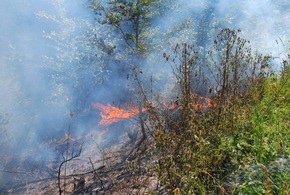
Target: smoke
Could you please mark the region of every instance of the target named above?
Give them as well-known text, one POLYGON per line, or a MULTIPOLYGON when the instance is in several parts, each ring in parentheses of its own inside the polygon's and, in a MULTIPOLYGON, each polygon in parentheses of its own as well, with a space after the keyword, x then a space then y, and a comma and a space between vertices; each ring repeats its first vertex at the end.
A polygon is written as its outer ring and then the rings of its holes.
MULTIPOLYGON (((54 140, 61 140, 69 125, 70 117, 70 109, 74 114, 71 135, 78 137, 97 129, 99 131, 104 130, 97 125, 100 118, 97 110, 92 109, 92 104, 96 102, 104 103, 109 102, 121 103, 128 101, 129 88, 125 73, 130 63, 125 55, 122 35, 110 27, 97 23, 91 10, 84 8, 88 1, 46 0, 31 1, 27 0, 1 0, 0 5, 0 104, 0 130, 2 135, 0 139, 0 155, 4 156, 0 163, 0 169, 6 169, 11 162, 12 157, 17 159, 19 163, 28 158, 35 160, 40 159, 49 160, 55 157, 54 148, 47 147, 54 140), (32 152, 32 148, 38 148, 32 152)), ((147 56, 142 59, 143 78, 148 80, 152 79, 153 84, 160 93, 166 94, 174 88, 174 83, 169 64, 164 64, 163 53, 170 53, 177 43, 188 42, 196 45, 201 51, 205 52, 212 47, 212 41, 218 32, 225 27, 241 29, 241 36, 251 41, 251 46, 265 54, 270 54, 274 57, 284 56, 288 49, 290 25, 289 0, 258 0, 254 1, 210 0, 196 1, 177 0, 171 9, 152 21, 152 26, 157 29, 152 42, 158 45, 157 49, 152 48, 147 56)), ((278 61, 275 68, 279 69, 280 65, 278 61)))
POLYGON ((252 1, 250 0, 242 1, 218 0, 190 1, 178 0, 174 8, 153 22, 154 26, 160 26, 162 34, 165 38, 158 43, 165 44, 158 56, 158 52, 152 53, 145 68, 148 72, 148 76, 152 76, 158 84, 166 79, 167 83, 163 85, 166 92, 173 91, 175 79, 161 78, 161 75, 170 75, 170 64, 164 65, 163 53, 169 53, 173 50, 177 43, 186 43, 193 44, 199 52, 201 57, 205 56, 208 50, 212 50, 213 40, 222 28, 241 29, 239 36, 251 42, 249 44, 253 52, 257 51, 265 55, 271 55, 274 59, 274 70, 280 70, 281 66, 281 58, 285 59, 289 48, 289 30, 290 24, 289 19, 290 15, 287 11, 290 6, 290 2, 284 0, 278 1, 264 0, 252 1), (165 66, 169 68, 164 68, 165 66))
MULTIPOLYGON (((2 19, 0 24, 1 32, 0 38, 1 44, 0 52, 1 58, 1 88, 0 113, 7 116, 9 119, 9 123, 7 127, 8 131, 8 137, 10 137, 13 144, 18 142, 19 138, 29 136, 32 130, 29 128, 32 122, 32 118, 35 116, 34 112, 36 107, 40 109, 41 102, 45 97, 49 91, 48 84, 46 80, 44 72, 40 71, 43 61, 41 58, 45 53, 48 48, 45 40, 42 35, 43 24, 34 19, 34 11, 40 8, 39 6, 31 5, 26 1, 1 1, 0 5, 1 9, 1 17, 2 19), (31 106, 32 102, 36 106, 31 106)), ((44 3, 43 7, 48 7, 44 3)))
POLYGON ((251 41, 251 46, 256 49, 265 54, 271 54, 274 56, 278 56, 282 53, 288 50, 288 45, 289 37, 286 35, 289 34, 289 27, 290 23, 289 20, 290 14, 285 10, 289 9, 290 3, 286 1, 276 1, 268 0, 264 1, 260 0, 256 1, 245 1, 239 2, 233 1, 223 0, 219 2, 218 11, 219 17, 225 17, 232 18, 226 23, 230 27, 243 30, 242 31, 241 35, 248 40, 251 41))
MULTIPOLYGON (((72 29, 73 20, 85 19, 89 15, 88 10, 83 7, 81 1, 75 2, 66 2, 64 6, 60 9, 57 5, 61 5, 62 1, 57 1, 41 0, 36 3, 32 1, 22 0, 10 1, 0 1, 0 32, 0 92, 0 128, 1 134, 0 143, 1 147, 0 152, 1 157, 0 170, 23 170, 33 168, 34 163, 30 163, 30 167, 25 167, 24 162, 33 162, 35 161, 46 162, 53 160, 58 154, 54 152, 55 148, 51 147, 51 143, 55 140, 60 141, 68 128, 70 119, 69 111, 75 109, 75 103, 72 98, 75 92, 73 76, 72 71, 76 72, 77 68, 72 61, 61 62, 60 56, 72 54, 72 47, 68 48, 63 47, 65 43, 55 41, 47 37, 47 34, 62 33, 66 30, 68 31, 63 36, 75 36, 81 32, 76 29, 72 29), (53 18, 47 18, 38 16, 44 12, 53 18), (68 10, 66 18, 60 18, 65 16, 65 9, 68 10), (67 17, 72 19, 70 21, 66 21, 67 17), (68 26, 62 26, 66 22, 68 26), (62 46, 63 50, 59 50, 62 46)), ((7 174, 4 180, 8 180, 7 174)))

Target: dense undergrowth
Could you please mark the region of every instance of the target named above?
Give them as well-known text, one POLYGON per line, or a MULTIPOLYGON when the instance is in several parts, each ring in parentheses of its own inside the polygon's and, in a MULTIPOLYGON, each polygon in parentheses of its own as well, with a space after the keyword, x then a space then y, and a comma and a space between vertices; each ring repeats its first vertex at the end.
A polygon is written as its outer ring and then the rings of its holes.
POLYGON ((273 76, 264 80, 263 85, 264 90, 263 97, 248 109, 247 118, 242 118, 238 122, 238 127, 231 136, 223 136, 219 147, 224 153, 228 155, 232 166, 231 172, 230 180, 228 177, 225 182, 228 188, 228 192, 242 194, 290 194, 290 163, 289 159, 290 151, 290 114, 290 101, 289 97, 290 93, 290 87, 289 70, 288 73, 284 72, 285 78, 277 76, 273 76))
POLYGON ((140 84, 140 93, 144 102, 148 115, 147 123, 148 131, 153 140, 149 151, 155 163, 153 169, 160 182, 160 186, 165 186, 168 192, 173 194, 290 194, 290 78, 289 65, 287 61, 283 61, 283 70, 278 74, 273 74, 271 70, 271 60, 269 56, 263 56, 252 52, 246 41, 238 36, 238 32, 227 29, 223 29, 220 33, 214 43, 214 51, 208 52, 207 61, 200 59, 199 52, 192 46, 185 44, 177 45, 172 55, 164 54, 165 59, 171 64, 179 89, 176 93, 175 108, 169 109, 161 103, 156 106, 160 100, 156 99, 154 104, 140 84), (204 93, 211 98, 211 109, 197 109, 193 106, 198 100, 197 96, 203 88, 208 90, 208 80, 204 79, 203 70, 199 65, 201 63, 207 68, 206 73, 216 73, 210 76, 215 87, 204 93))

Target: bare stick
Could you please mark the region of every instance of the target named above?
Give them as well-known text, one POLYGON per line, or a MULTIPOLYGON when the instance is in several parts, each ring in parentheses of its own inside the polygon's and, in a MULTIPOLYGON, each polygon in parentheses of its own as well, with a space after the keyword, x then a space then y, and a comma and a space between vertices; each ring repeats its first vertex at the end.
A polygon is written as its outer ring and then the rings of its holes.
MULTIPOLYGON (((63 161, 62 162, 59 167, 58 171, 58 175, 57 179, 58 177, 58 183, 59 193, 60 195, 62 194, 61 185, 61 181, 60 183, 61 179, 61 176, 60 178, 61 172, 61 167, 68 162, 80 156, 82 151, 82 148, 83 144, 82 144, 80 149, 78 153, 77 154, 73 154, 72 152, 72 156, 70 158, 66 159, 63 161)), ((63 178, 66 179, 66 178, 67 177, 63 178)), ((64 191, 65 193, 65 188, 64 191)))
POLYGON ((96 177, 100 180, 101 184, 101 188, 103 191, 104 187, 103 182, 99 175, 95 169, 93 164, 91 160, 91 158, 89 158, 89 160, 92 166, 95 177, 96 177))
MULTIPOLYGON (((68 136, 70 136, 71 130, 71 126, 72 122, 73 114, 72 110, 70 110, 70 121, 68 129, 68 136)), ((68 158, 69 143, 69 139, 67 139, 66 142, 66 155, 64 159, 65 160, 69 159, 68 158)), ((67 167, 67 163, 65 163, 65 167, 64 174, 66 176, 67 167)), ((66 180, 64 180, 64 193, 65 195, 66 180)))
POLYGON ((0 172, 9 173, 18 174, 22 174, 33 173, 31 172, 19 171, 7 170, 0 170, 0 172))

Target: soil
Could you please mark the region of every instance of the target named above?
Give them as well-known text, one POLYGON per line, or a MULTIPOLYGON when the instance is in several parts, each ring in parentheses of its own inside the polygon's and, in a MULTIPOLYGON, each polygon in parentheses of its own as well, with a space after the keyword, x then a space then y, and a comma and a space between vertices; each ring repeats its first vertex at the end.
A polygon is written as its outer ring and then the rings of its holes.
POLYGON ((145 141, 140 147, 135 148, 136 141, 129 140, 128 135, 124 135, 123 140, 105 145, 102 149, 97 145, 96 140, 92 139, 89 141, 87 140, 80 156, 68 161, 66 165, 63 163, 59 177, 59 168, 61 161, 55 162, 50 162, 45 165, 38 166, 34 171, 23 173, 20 178, 19 173, 15 173, 18 180, 14 179, 12 183, 7 184, 7 187, 1 190, 0 194, 9 194, 18 195, 29 194, 33 195, 40 194, 52 195, 57 194, 102 194, 107 195, 116 194, 120 195, 124 194, 148 194, 160 188, 159 194, 165 194, 158 184, 158 180, 156 175, 148 170, 152 163, 149 158, 145 155, 146 147, 145 141))

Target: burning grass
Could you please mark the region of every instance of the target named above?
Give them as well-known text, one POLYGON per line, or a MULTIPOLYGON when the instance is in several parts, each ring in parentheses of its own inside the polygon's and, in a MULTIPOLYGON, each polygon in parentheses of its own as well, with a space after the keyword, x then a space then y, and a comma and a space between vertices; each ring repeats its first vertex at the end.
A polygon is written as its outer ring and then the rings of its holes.
MULTIPOLYGON (((134 106, 125 106, 128 108, 123 108, 111 105, 112 104, 108 103, 105 105, 99 104, 101 103, 97 103, 93 105, 93 108, 99 109, 101 111, 100 115, 102 118, 99 123, 99 125, 103 125, 107 126, 111 124, 115 123, 121 120, 122 119, 127 119, 132 117, 138 115, 139 112, 138 107, 134 106)), ((146 109, 142 109, 142 112, 146 111, 144 110, 146 109)))
MULTIPOLYGON (((112 104, 108 103, 105 105, 98 103, 94 104, 93 103, 93 108, 98 109, 101 111, 100 115, 102 119, 100 121, 98 124, 102 126, 108 126, 114 123, 116 123, 123 119, 129 119, 139 114, 139 110, 137 106, 119 106, 119 107, 111 105, 112 104)), ((196 95, 194 95, 193 101, 190 103, 190 107, 194 108, 192 109, 198 110, 210 108, 215 107, 216 105, 212 100, 212 99, 196 95)), ((163 107, 169 110, 178 109, 183 109, 182 106, 177 105, 176 101, 164 99, 161 103, 163 107)), ((158 108, 158 104, 150 102, 150 105, 156 108, 158 108)), ((144 107, 143 109, 142 107, 142 112, 144 112, 148 109, 144 107)))

